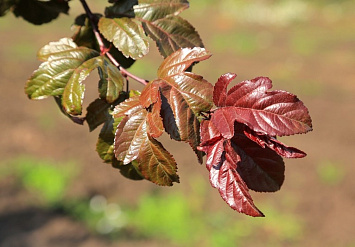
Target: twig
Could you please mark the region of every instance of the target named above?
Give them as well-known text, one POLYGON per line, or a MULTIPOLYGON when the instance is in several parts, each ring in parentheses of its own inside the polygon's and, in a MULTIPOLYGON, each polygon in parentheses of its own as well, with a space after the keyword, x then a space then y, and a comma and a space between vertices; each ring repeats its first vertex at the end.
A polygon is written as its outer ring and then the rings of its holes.
POLYGON ((102 55, 106 55, 109 59, 121 72, 125 77, 129 77, 135 80, 144 85, 148 85, 148 81, 137 76, 136 76, 129 72, 119 64, 115 58, 109 53, 109 48, 106 47, 100 34, 95 22, 96 17, 91 11, 85 0, 80 0, 93 28, 93 31, 100 47, 101 56, 102 55))

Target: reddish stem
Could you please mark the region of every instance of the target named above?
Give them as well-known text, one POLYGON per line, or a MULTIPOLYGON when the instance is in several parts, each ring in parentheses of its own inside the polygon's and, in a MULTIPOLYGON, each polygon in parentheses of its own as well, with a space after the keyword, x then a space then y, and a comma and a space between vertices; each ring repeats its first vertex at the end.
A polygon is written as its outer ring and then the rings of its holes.
POLYGON ((80 0, 93 28, 93 31, 100 47, 100 51, 101 55, 106 55, 109 59, 121 72, 125 77, 129 77, 139 82, 144 85, 147 85, 149 81, 143 79, 137 76, 136 76, 129 72, 119 64, 115 58, 109 53, 109 48, 106 47, 100 34, 95 22, 96 17, 91 11, 85 0, 80 0))

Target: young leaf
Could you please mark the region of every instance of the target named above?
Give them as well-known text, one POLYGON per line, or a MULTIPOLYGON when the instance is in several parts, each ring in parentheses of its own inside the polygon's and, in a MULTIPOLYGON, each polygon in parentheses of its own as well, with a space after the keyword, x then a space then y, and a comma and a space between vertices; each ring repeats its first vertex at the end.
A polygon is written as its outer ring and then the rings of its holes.
MULTIPOLYGON (((249 81, 244 81, 231 88, 226 95, 228 96, 216 97, 215 103, 219 106, 226 106, 216 110, 211 119, 225 138, 230 138, 233 134, 233 126, 235 121, 245 124, 254 131, 273 136, 280 136, 304 133, 312 130, 312 125, 308 110, 300 100, 293 94, 283 91, 278 90, 267 92, 272 86, 271 80, 264 77, 259 77, 249 81)), ((226 88, 226 85, 236 76, 230 75, 226 75, 221 77, 217 83, 216 91, 221 91, 220 88, 226 88)))
POLYGON ((39 25, 50 22, 58 17, 60 13, 68 14, 69 9, 68 0, 64 0, 60 1, 56 0, 43 1, 37 0, 17 0, 13 12, 16 17, 22 16, 25 20, 32 23, 32 24, 39 25))
POLYGON ((188 48, 181 49, 167 57, 158 69, 158 80, 156 81, 159 85, 162 95, 162 116, 164 120, 164 126, 167 132, 176 140, 180 140, 189 142, 193 149, 201 159, 201 154, 198 153, 197 148, 199 144, 199 122, 197 118, 201 112, 206 112, 210 110, 212 106, 212 101, 211 97, 213 88, 211 84, 198 75, 184 71, 192 65, 192 64, 209 58, 211 54, 203 48, 196 47, 192 49, 188 48))
MULTIPOLYGON (((156 134, 156 127, 150 125, 148 114, 154 114, 155 109, 151 112, 148 112, 140 103, 140 97, 135 97, 123 102, 123 106, 118 105, 113 113, 115 118, 120 117, 124 117, 117 128, 114 145, 114 152, 118 161, 122 161, 124 165, 136 160, 139 162, 139 170, 145 178, 157 184, 171 186, 173 182, 178 182, 178 177, 176 173, 176 163, 172 156, 168 153, 158 141, 154 139, 152 135, 156 134)), ((146 103, 145 100, 146 94, 143 94, 142 101, 146 103)))
POLYGON ((113 43, 126 57, 132 57, 133 59, 137 59, 141 58, 148 53, 149 49, 149 44, 147 39, 144 33, 143 29, 139 23, 133 19, 125 17, 123 18, 116 18, 112 19, 106 18, 100 18, 98 25, 100 31, 106 39, 113 43))
POLYGON ((148 36, 152 38, 156 43, 162 56, 165 58, 180 48, 192 47, 203 47, 202 41, 193 26, 185 20, 177 16, 180 12, 189 7, 187 0, 163 0, 159 1, 146 0, 142 1, 139 1, 139 4, 134 6, 135 17, 143 23, 143 27, 148 36))
POLYGON ((139 166, 138 162, 134 161, 126 165, 122 165, 124 164, 120 161, 117 161, 116 159, 112 162, 112 166, 115 168, 119 169, 120 173, 125 177, 134 180, 140 180, 144 179, 143 175, 140 172, 138 166, 139 166))
POLYGON ((25 87, 25 91, 29 98, 34 99, 41 99, 50 96, 58 96, 63 94, 64 88, 75 70, 86 61, 100 54, 97 51, 83 47, 78 47, 70 38, 64 38, 56 42, 51 42, 40 50, 38 54, 38 60, 44 61, 28 80, 25 87))
POLYGON ((63 109, 62 104, 62 96, 55 96, 53 97, 57 105, 62 113, 75 123, 81 125, 83 125, 85 121, 85 118, 81 117, 72 116, 70 115, 63 109))

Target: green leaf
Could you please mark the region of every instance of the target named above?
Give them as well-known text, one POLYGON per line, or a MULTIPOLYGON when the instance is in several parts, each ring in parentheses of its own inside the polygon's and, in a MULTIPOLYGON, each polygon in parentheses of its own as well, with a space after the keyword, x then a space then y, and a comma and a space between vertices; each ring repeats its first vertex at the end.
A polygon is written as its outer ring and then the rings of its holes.
POLYGON ((83 125, 83 124, 85 120, 85 118, 73 116, 70 115, 63 109, 62 104, 62 96, 55 96, 53 97, 57 105, 62 113, 75 123, 78 124, 83 125))
POLYGON ((107 103, 112 103, 117 100, 120 95, 120 93, 123 89, 123 86, 126 81, 125 77, 122 75, 118 68, 111 63, 107 57, 103 57, 102 62, 102 63, 98 69, 100 78, 99 87, 100 97, 106 99, 107 103))
POLYGON ((51 42, 42 48, 38 53, 38 60, 44 61, 28 80, 25 87, 25 91, 29 98, 34 99, 41 99, 50 96, 57 96, 62 95, 65 87, 72 75, 74 71, 86 61, 100 54, 97 51, 83 47, 78 47, 70 38, 64 38, 56 42, 51 42))
POLYGON ((149 45, 148 41, 140 24, 136 20, 124 17, 125 18, 114 18, 116 19, 102 18, 100 19, 98 25, 100 31, 106 39, 113 43, 126 57, 132 57, 133 59, 137 59, 141 58, 148 53, 149 49, 149 45))
POLYGON ((16 17, 22 16, 26 21, 33 23, 31 24, 39 25, 50 22, 58 17, 60 13, 68 14, 69 8, 68 1, 64 0, 63 1, 55 0, 44 1, 34 0, 19 0, 15 6, 13 12, 16 17))
POLYGON ((189 7, 188 2, 183 0, 164 0, 159 2, 151 0, 146 0, 144 1, 140 1, 138 5, 134 7, 136 18, 142 22, 144 30, 147 34, 150 37, 155 41, 162 56, 166 57, 180 48, 192 47, 203 47, 202 41, 195 29, 191 24, 182 18, 177 16, 180 12, 189 7))
MULTIPOLYGON (((78 16, 77 16, 72 26, 72 30, 76 31, 72 37, 73 41, 79 46, 84 46, 89 48, 98 50, 99 52, 99 46, 96 39, 92 26, 89 19, 86 14, 82 14, 78 16)), ((98 19, 102 17, 102 15, 100 14, 95 14, 96 18, 98 19)))
MULTIPOLYGON (((75 32, 72 38, 75 43, 79 46, 83 46, 94 49, 100 52, 100 47, 97 41, 91 24, 86 14, 82 14, 77 17, 73 26, 75 32)), ((117 48, 112 45, 112 43, 103 38, 103 40, 105 47, 110 47, 110 53, 123 68, 128 68, 136 61, 129 57, 125 57, 117 48)), ((96 19, 98 20, 103 16, 100 14, 95 14, 96 19)), ((97 23, 99 21, 96 21, 96 25, 97 23)))
POLYGON ((5 15, 8 11, 16 2, 16 0, 1 0, 0 3, 0 17, 5 15))
POLYGON ((82 112, 82 105, 84 97, 85 87, 82 83, 91 72, 93 70, 99 66, 102 61, 102 57, 94 57, 89 60, 85 61, 82 65, 75 69, 66 86, 63 93, 63 97, 62 104, 67 113, 73 115, 80 115, 82 112))
POLYGON ((140 172, 138 166, 139 166, 138 162, 134 161, 126 165, 122 165, 124 164, 120 161, 118 161, 115 159, 112 164, 113 167, 119 169, 121 174, 125 177, 134 180, 140 180, 144 179, 143 175, 140 172))
POLYGON ((89 126, 90 131, 93 131, 97 127, 108 120, 111 117, 108 111, 111 105, 104 100, 102 99, 97 99, 88 105, 87 109, 86 120, 89 126))
POLYGON ((101 159, 106 163, 112 163, 114 159, 114 134, 113 132, 114 128, 113 123, 114 125, 114 120, 112 116, 108 114, 107 119, 100 132, 96 147, 96 151, 97 151, 101 159))
POLYGON ((118 69, 107 58, 103 56, 98 56, 91 59, 85 62, 81 65, 74 71, 67 84, 63 93, 63 106, 69 114, 76 115, 80 115, 82 111, 82 104, 84 96, 85 87, 82 83, 91 72, 94 68, 99 68, 100 81, 99 85, 100 97, 104 98, 108 103, 112 103, 117 100, 123 88, 124 80, 125 80, 118 69))
POLYGON ((138 4, 138 0, 119 0, 121 1, 116 1, 113 6, 107 7, 106 6, 105 12, 105 16, 109 18, 113 18, 128 17, 133 18, 135 14, 134 13, 133 6, 138 4))
POLYGON ((158 1, 154 0, 139 0, 139 4, 135 6, 134 5, 134 10, 136 17, 143 19, 147 21, 154 21, 158 19, 165 18, 166 16, 173 15, 177 15, 189 7, 189 4, 187 0, 162 0, 158 1))

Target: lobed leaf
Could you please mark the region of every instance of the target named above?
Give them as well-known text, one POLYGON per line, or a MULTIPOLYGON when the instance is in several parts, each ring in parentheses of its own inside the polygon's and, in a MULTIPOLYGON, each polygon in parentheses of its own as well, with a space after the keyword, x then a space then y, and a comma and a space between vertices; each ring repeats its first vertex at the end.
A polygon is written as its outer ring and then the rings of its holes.
MULTIPOLYGON (((233 135, 234 121, 245 124, 254 131, 273 136, 280 136, 304 133, 312 130, 312 123, 307 109, 302 102, 293 94, 283 91, 278 90, 267 92, 272 86, 270 79, 263 77, 259 77, 249 81, 244 81, 231 88, 226 95, 222 93, 221 97, 215 97, 215 103, 223 107, 216 110, 211 119, 225 138, 229 138, 233 135)), ((216 84, 216 94, 226 87, 230 81, 236 76, 230 75, 222 76, 216 84)))
POLYGON ((164 60, 158 70, 158 75, 159 79, 155 82, 160 84, 159 85, 162 96, 162 109, 161 114, 163 118, 164 127, 173 139, 180 141, 185 141, 189 143, 198 156, 201 163, 202 154, 196 149, 200 142, 199 129, 199 121, 197 118, 201 112, 208 112, 212 107, 212 85, 200 76, 186 71, 193 63, 201 61, 210 57, 210 53, 202 48, 185 48, 177 51, 164 60))
POLYGON ((98 25, 100 31, 106 39, 113 43, 126 57, 132 57, 133 59, 137 59, 141 58, 148 53, 149 49, 148 41, 141 26, 138 22, 130 18, 125 17, 121 18, 116 18, 112 19, 106 18, 100 18, 98 25))
POLYGON ((51 42, 40 50, 38 54, 38 59, 44 61, 28 80, 25 87, 25 91, 29 98, 34 99, 41 99, 50 96, 57 96, 62 95, 66 85, 75 70, 88 60, 99 55, 97 51, 83 47, 78 47, 70 38, 64 38, 56 42, 51 42))

